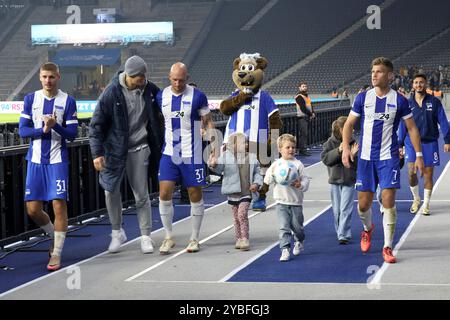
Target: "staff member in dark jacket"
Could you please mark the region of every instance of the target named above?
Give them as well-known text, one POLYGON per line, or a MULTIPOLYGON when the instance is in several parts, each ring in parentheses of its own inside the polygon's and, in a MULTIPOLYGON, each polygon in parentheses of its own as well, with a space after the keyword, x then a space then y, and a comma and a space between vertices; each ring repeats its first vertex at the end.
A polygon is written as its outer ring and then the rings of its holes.
POLYGON ((147 66, 143 59, 137 56, 132 56, 126 61, 124 72, 120 72, 116 75, 100 97, 90 124, 90 145, 95 169, 100 172, 99 177, 100 184, 105 190, 105 201, 112 227, 111 242, 108 250, 112 253, 118 252, 120 247, 127 239, 124 231, 121 227, 122 223, 122 202, 120 190, 120 185, 125 171, 134 194, 141 235, 141 250, 144 254, 153 252, 153 245, 150 237, 152 226, 148 184, 149 163, 151 171, 155 171, 160 160, 163 137, 163 127, 160 121, 162 116, 154 98, 160 89, 146 78, 147 66))
POLYGON ((333 122, 332 127, 332 135, 323 146, 323 151, 321 155, 322 162, 327 166, 329 177, 328 181, 331 186, 331 197, 334 216, 335 228, 337 234, 338 240, 340 244, 347 244, 351 237, 351 217, 353 210, 354 204, 357 161, 356 155, 358 151, 358 145, 353 139, 351 142, 351 151, 355 161, 351 163, 350 169, 343 166, 342 159, 342 131, 347 117, 342 116, 333 122))
POLYGON ((308 139, 308 129, 309 121, 315 118, 315 113, 312 106, 310 98, 307 91, 308 90, 307 85, 304 81, 299 84, 299 93, 295 97, 297 111, 298 125, 298 134, 297 136, 299 155, 304 156, 310 156, 311 154, 307 151, 306 147, 308 139))

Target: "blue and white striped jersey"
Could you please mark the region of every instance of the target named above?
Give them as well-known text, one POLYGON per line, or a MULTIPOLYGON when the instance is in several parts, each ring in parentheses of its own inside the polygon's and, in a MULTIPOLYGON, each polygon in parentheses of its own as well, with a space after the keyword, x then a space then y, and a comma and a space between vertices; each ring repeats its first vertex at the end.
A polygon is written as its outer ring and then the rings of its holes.
POLYGON ((21 137, 27 138, 31 138, 30 146, 27 154, 26 159, 34 163, 41 164, 52 164, 64 162, 68 162, 68 154, 66 144, 66 140, 72 140, 76 137, 78 124, 76 103, 73 98, 63 91, 59 90, 56 96, 49 100, 44 94, 42 89, 33 93, 28 94, 24 99, 24 109, 21 115, 19 125, 19 133, 21 137), (56 124, 50 131, 44 134, 43 129, 44 124, 42 116, 56 114, 56 124))
MULTIPOLYGON (((269 117, 274 113, 278 111, 278 109, 271 96, 265 91, 261 90, 255 95, 246 101, 244 105, 236 112, 231 115, 228 121, 225 132, 224 143, 228 141, 228 136, 236 132, 243 133, 247 136, 250 142, 267 143, 269 124, 269 117)), ((236 96, 240 91, 235 91, 231 96, 236 96)))
POLYGON ((360 149, 359 153, 360 159, 367 160, 384 160, 391 159, 394 155, 398 155, 397 129, 401 118, 406 119, 411 118, 412 114, 407 99, 392 89, 383 97, 376 96, 375 88, 357 95, 353 104, 350 114, 361 118, 361 128, 360 149))
POLYGON ((165 120, 165 139, 163 149, 163 154, 170 156, 174 156, 183 158, 202 157, 201 117, 206 115, 210 112, 207 99, 204 93, 194 87, 187 85, 185 91, 181 94, 174 94, 170 86, 159 92, 156 97, 157 101, 165 120))

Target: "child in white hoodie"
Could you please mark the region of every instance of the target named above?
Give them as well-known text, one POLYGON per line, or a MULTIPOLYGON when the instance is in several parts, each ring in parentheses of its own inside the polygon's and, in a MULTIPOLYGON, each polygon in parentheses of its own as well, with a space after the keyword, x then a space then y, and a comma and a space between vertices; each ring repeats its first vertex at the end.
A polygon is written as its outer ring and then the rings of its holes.
POLYGON ((279 261, 286 261, 290 260, 291 230, 294 238, 294 245, 293 254, 298 256, 303 249, 303 242, 305 238, 303 223, 304 222, 303 211, 303 193, 306 192, 309 186, 309 177, 305 175, 304 166, 301 162, 295 158, 295 154, 296 138, 289 134, 283 134, 278 139, 277 143, 281 158, 272 163, 266 174, 264 181, 265 185, 275 184, 273 194, 277 204, 277 211, 279 226, 280 249, 283 250, 279 261), (275 171, 282 161, 288 161, 296 171, 292 173, 299 178, 286 185, 278 183, 275 178, 275 171))

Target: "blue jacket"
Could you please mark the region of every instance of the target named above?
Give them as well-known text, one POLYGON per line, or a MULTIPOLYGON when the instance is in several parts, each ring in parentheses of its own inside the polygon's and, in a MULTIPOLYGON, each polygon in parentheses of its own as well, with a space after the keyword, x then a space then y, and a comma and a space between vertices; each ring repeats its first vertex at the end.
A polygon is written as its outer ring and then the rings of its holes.
MULTIPOLYGON (((421 107, 417 104, 413 94, 409 100, 409 104, 413 115, 413 118, 420 133, 421 141, 423 143, 427 143, 437 141, 439 137, 438 123, 444 138, 445 144, 450 144, 450 130, 447 118, 443 107, 439 99, 429 94, 426 94, 421 107)), ((400 145, 404 145, 404 140, 408 132, 403 121, 400 124, 398 131, 398 140, 400 145)))
MULTIPOLYGON (((102 187, 108 191, 113 192, 119 183, 124 172, 128 153, 128 115, 126 101, 119 80, 119 72, 112 80, 100 97, 90 123, 89 133, 90 143, 90 147, 93 159, 101 156, 105 156, 105 169, 100 172, 99 181, 102 187)), ((160 88, 148 81, 145 87, 144 92, 145 107, 148 113, 147 136, 151 152, 149 164, 149 173, 158 169, 161 154, 163 139, 163 128, 162 115, 158 106, 155 97, 160 88)))
MULTIPOLYGON (((227 195, 241 192, 241 187, 239 170, 238 165, 235 157, 230 151, 226 150, 221 155, 218 160, 218 165, 214 168, 210 169, 219 174, 223 172, 222 189, 221 188, 222 194, 227 195)), ((260 167, 257 159, 254 154, 249 154, 250 172, 250 184, 256 184, 260 187, 263 183, 263 178, 260 172, 260 167)))

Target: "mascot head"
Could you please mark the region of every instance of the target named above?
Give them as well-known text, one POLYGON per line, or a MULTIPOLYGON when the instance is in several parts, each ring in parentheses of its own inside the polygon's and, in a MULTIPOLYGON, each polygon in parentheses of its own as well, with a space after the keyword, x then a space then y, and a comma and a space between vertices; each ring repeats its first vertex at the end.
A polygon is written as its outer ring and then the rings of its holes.
POLYGON ((246 93, 251 93, 256 94, 259 90, 262 85, 264 74, 264 69, 267 67, 268 63, 267 59, 263 57, 258 53, 250 54, 242 53, 239 58, 235 58, 233 65, 233 71, 232 78, 238 89, 246 93))

